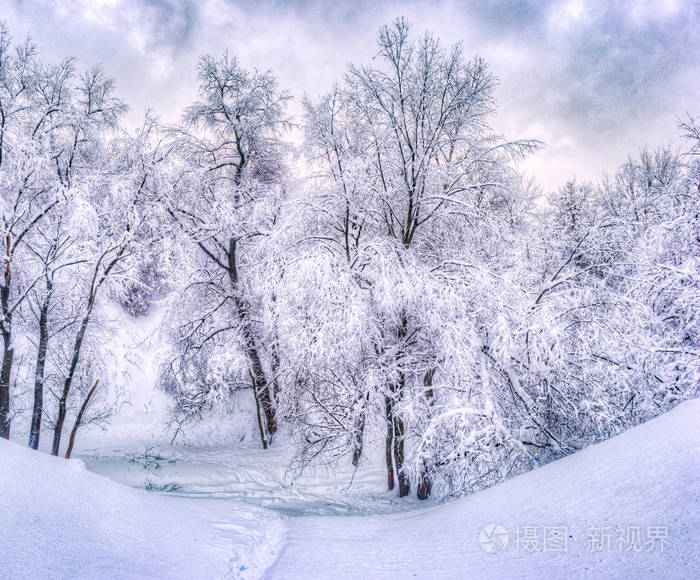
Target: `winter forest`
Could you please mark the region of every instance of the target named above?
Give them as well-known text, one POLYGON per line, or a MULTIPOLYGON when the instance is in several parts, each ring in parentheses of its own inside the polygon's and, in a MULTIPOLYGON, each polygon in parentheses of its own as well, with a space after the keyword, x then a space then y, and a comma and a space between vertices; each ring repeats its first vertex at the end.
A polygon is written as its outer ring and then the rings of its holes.
POLYGON ((284 468, 295 478, 316 470, 343 475, 343 486, 369 462, 381 469, 381 492, 416 509, 473 494, 604 441, 667 412, 700 393, 700 116, 678 110, 677 131, 682 147, 638 148, 615 172, 602 172, 596 181, 572 179, 557 191, 545 191, 519 170, 520 163, 548 145, 525 135, 501 135, 491 127, 499 111, 493 91, 499 82, 486 61, 400 17, 377 31, 374 60, 349 63, 323 95, 296 99, 301 115, 290 115, 291 95, 271 71, 247 67, 232 50, 203 55, 183 79, 196 79, 198 95, 174 123, 162 122, 156 109, 146 111, 137 129, 124 122, 128 106, 108 68, 44 54, 33 40, 0 26, 0 189, 2 209, 0 436, 40 452, 69 458, 82 439, 117 424, 135 374, 128 374, 112 340, 122 327, 157 318, 158 357, 153 387, 168 403, 163 430, 174 449, 224 424, 260 459, 280 446, 287 450, 284 468))

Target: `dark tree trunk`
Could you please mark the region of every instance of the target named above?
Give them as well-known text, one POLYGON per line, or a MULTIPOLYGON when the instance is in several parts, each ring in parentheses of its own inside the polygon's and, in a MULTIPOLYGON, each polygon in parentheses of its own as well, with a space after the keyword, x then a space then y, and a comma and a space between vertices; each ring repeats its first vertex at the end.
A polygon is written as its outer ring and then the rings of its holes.
MULTIPOLYGON (((10 437, 10 418, 9 414, 10 392, 10 384, 14 353, 11 343, 11 334, 6 329, 3 333, 3 353, 2 366, 0 372, 0 437, 7 439, 10 437)), ((6 316, 6 327, 8 325, 6 316)))
MULTIPOLYGON (((403 419, 400 415, 394 411, 393 422, 393 449, 394 461, 399 487, 399 496, 404 497, 408 495, 410 491, 410 484, 408 475, 405 470, 404 465, 405 456, 404 443, 405 427, 403 419)), ((397 365, 399 369, 398 380, 391 388, 394 403, 398 402, 402 399, 405 388, 405 376, 402 370, 403 349, 405 348, 403 342, 407 335, 408 327, 408 322, 406 316, 402 316, 400 325, 398 329, 397 336, 401 345, 396 355, 397 365)))
POLYGON ((404 425, 402 418, 398 416, 394 416, 394 459, 399 488, 399 496, 404 497, 408 495, 410 491, 410 485, 408 476, 405 471, 404 466, 404 461, 405 457, 404 450, 404 436, 405 432, 404 425))
POLYGON ((0 438, 10 439, 10 385, 14 355, 12 343, 12 319, 13 311, 26 296, 22 296, 14 306, 10 307, 10 295, 13 272, 12 267, 12 258, 17 246, 28 232, 60 202, 56 199, 36 215, 31 220, 22 232, 13 240, 12 225, 5 235, 4 277, 3 283, 0 287, 0 305, 2 313, 2 319, 0 323, 0 329, 3 339, 3 355, 2 366, 0 370, 0 438))
POLYGON ((73 427, 71 431, 68 448, 65 457, 66 459, 70 459, 72 452, 77 432, 81 424, 84 413, 95 391, 99 384, 99 380, 97 380, 94 385, 88 393, 82 404, 73 427))
POLYGON ((254 390, 256 397, 260 404, 265 420, 268 436, 268 443, 270 437, 276 433, 277 429, 277 423, 274 405, 272 400, 270 387, 267 383, 255 340, 252 335, 252 330, 249 326, 247 316, 247 310, 243 308, 239 308, 239 315, 246 340, 246 349, 248 358, 251 365, 251 370, 254 382, 254 390))
POLYGON ((280 366, 280 360, 277 339, 277 335, 276 333, 271 345, 271 366, 272 376, 271 380, 272 386, 272 396, 275 402, 277 401, 279 394, 279 384, 278 377, 280 366))
POLYGON ((49 337, 48 330, 48 312, 52 291, 52 284, 51 279, 47 277, 46 289, 46 293, 41 307, 39 321, 39 338, 37 359, 35 377, 33 410, 29 438, 29 447, 36 450, 39 444, 40 435, 43 410, 43 391, 45 364, 49 337))
POLYGON ((12 324, 12 312, 9 305, 12 270, 10 266, 10 256, 11 236, 8 232, 7 239, 7 262, 5 270, 4 285, 0 287, 0 304, 2 308, 2 317, 3 357, 0 372, 0 438, 10 439, 10 384, 14 353, 11 334, 12 324))
POLYGON ((418 499, 423 500, 427 499, 430 495, 432 490, 432 481, 427 471, 427 467, 424 460, 418 477, 417 488, 417 495, 418 499))
POLYGON ((267 437, 262 429, 261 437, 264 449, 269 443, 269 439, 277 432, 277 420, 269 383, 266 379, 259 352, 249 318, 249 306, 239 292, 239 285, 237 263, 237 244, 236 239, 232 237, 229 241, 228 258, 228 272, 233 294, 233 298, 236 310, 245 340, 246 352, 250 366, 251 375, 253 380, 253 389, 256 399, 256 404, 259 404, 265 419, 267 437))
POLYGON ((66 377, 62 394, 59 400, 59 406, 53 441, 51 455, 58 455, 60 446, 63 424, 64 424, 67 410, 67 401, 71 388, 75 373, 80 357, 83 342, 86 332, 95 298, 92 293, 88 309, 82 321, 75 340, 73 350, 69 371, 66 377))
MULTIPOLYGON (((423 459, 418 477, 417 488, 417 495, 418 499, 423 500, 427 499, 430 495, 432 490, 432 484, 425 460, 423 459)), ((432 384, 434 374, 436 369, 434 367, 427 370, 423 380, 425 392, 425 396, 428 404, 432 406, 434 399, 434 394, 432 384)))
POLYGON ((391 399, 389 396, 385 396, 385 407, 387 426, 385 453, 387 473, 388 490, 393 490, 395 485, 394 480, 393 455, 393 439, 394 435, 393 416, 393 404, 391 399))
POLYGON ((267 449, 268 445, 268 439, 265 432, 265 426, 264 428, 261 412, 260 400, 255 387, 255 380, 253 377, 253 387, 256 409, 256 413, 257 421, 261 438, 263 449, 267 449))

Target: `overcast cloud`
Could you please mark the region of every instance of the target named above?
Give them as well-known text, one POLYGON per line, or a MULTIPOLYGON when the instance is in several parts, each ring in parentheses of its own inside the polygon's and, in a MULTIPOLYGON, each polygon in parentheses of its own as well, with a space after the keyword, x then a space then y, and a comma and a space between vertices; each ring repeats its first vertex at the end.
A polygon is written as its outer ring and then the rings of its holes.
POLYGON ((697 0, 610 1, 570 0, 547 2, 500 0, 489 2, 434 2, 331 1, 303 2, 220 0, 0 0, 0 20, 6 20, 16 40, 30 32, 46 57, 57 59, 74 54, 85 67, 100 61, 117 80, 120 94, 132 107, 131 120, 135 122, 147 105, 153 107, 166 121, 176 121, 183 107, 196 96, 196 60, 204 52, 217 54, 228 47, 246 66, 274 69, 282 85, 298 97, 305 91, 314 96, 328 89, 349 62, 366 62, 376 54, 375 38, 378 27, 403 14, 413 23, 416 32, 431 28, 446 44, 462 40, 467 55, 477 54, 485 58, 500 81, 497 93, 499 112, 492 125, 509 138, 542 138, 549 146, 525 166, 546 188, 557 187, 571 175, 594 180, 602 170, 611 170, 643 145, 678 144, 677 116, 700 113, 700 9, 697 0))

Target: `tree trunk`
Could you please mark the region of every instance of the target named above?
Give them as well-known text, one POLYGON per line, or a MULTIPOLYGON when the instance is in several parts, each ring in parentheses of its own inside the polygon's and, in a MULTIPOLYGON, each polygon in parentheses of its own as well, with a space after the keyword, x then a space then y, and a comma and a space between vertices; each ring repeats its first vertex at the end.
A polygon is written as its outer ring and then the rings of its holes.
MULTIPOLYGON (((425 458, 421 462, 421 466, 418 477, 417 488, 417 495, 418 499, 423 500, 427 499, 430 495, 432 490, 432 482, 428 473, 425 458)), ((434 399, 434 394, 432 386, 433 377, 436 369, 434 367, 427 370, 423 380, 425 391, 425 396, 428 404, 432 406, 434 399)))
POLYGON ((11 264, 11 253, 12 237, 9 231, 6 237, 6 262, 4 278, 4 285, 0 286, 0 304, 2 308, 2 322, 3 352, 2 366, 0 370, 0 438, 10 439, 10 384, 14 353, 11 334, 12 324, 12 313, 9 303, 12 273, 11 264))
POLYGON ((0 372, 0 437, 7 439, 10 437, 10 418, 9 414, 10 392, 10 384, 14 353, 11 343, 11 336, 9 331, 5 330, 3 333, 3 353, 2 366, 0 372))
POLYGON ((63 391, 60 399, 57 420, 55 428, 51 454, 56 456, 59 453, 62 430, 66 415, 66 406, 75 372, 79 361, 82 345, 94 302, 94 295, 93 295, 87 312, 83 319, 74 344, 70 368, 65 380, 63 391))
POLYGON ((387 430, 385 452, 385 456, 386 460, 388 489, 390 491, 394 489, 393 446, 394 429, 393 422, 393 406, 391 398, 389 396, 385 396, 385 407, 387 426, 387 430))
POLYGON ((261 412, 261 408, 260 401, 255 384, 255 380, 253 377, 253 388, 256 410, 257 421, 261 438, 263 449, 267 449, 268 445, 268 442, 263 423, 261 412))
POLYGON ((29 446, 33 449, 38 449, 41 429, 41 425, 43 410, 43 391, 45 364, 49 337, 48 330, 48 312, 52 290, 52 281, 47 277, 46 292, 40 311, 39 326, 39 338, 37 359, 35 377, 33 410, 29 438, 29 446))
POLYGON ((277 429, 277 420, 269 386, 266 380, 265 375, 256 345, 247 318, 247 311, 239 308, 239 315, 246 340, 246 349, 254 382, 254 389, 256 397, 259 401, 265 420, 268 436, 268 444, 270 437, 276 433, 277 429))
POLYGON ((249 319, 249 307, 245 300, 240 294, 237 265, 237 241, 232 236, 229 240, 229 248, 227 253, 228 261, 228 272, 233 294, 233 299, 246 344, 246 353, 251 369, 250 369, 253 381, 253 388, 256 398, 256 403, 259 403, 265 419, 267 437, 262 433, 263 447, 266 448, 272 435, 277 432, 277 420, 270 387, 266 379, 257 346, 249 319))
MULTIPOLYGON (((99 289, 118 262, 122 259, 127 248, 125 243, 118 250, 100 276, 99 270, 107 254, 115 249, 106 250, 100 257, 95 266, 88 296, 85 313, 75 339, 71 362, 59 403, 59 408, 52 447, 52 455, 58 455, 62 433, 62 428, 65 420, 67 399, 72 385, 73 378, 79 362, 82 346, 97 296, 99 289)), ((131 230, 128 224, 126 228, 127 233, 131 230)))
POLYGON ((425 460, 422 460, 421 468, 418 476, 417 489, 417 496, 419 500, 423 500, 427 499, 430 495, 432 490, 432 482, 429 475, 427 471, 427 466, 425 460))
POLYGON ((277 402, 279 395, 279 383, 278 378, 280 366, 280 360, 278 346, 277 335, 276 332, 270 348, 271 354, 271 366, 272 376, 271 380, 272 386, 272 396, 274 401, 277 402))
MULTIPOLYGON (((405 425, 402 417, 394 409, 393 418, 393 449, 394 461, 399 487, 399 496, 404 497, 408 495, 410 490, 409 478, 404 468, 405 453, 404 446, 405 425)), ((397 364, 399 369, 398 380, 391 388, 393 395, 393 403, 396 404, 402 399, 405 388, 405 376, 402 370, 403 346, 398 351, 396 356, 397 364)), ((397 336, 401 344, 407 335, 408 323, 405 315, 401 317, 401 323, 398 329, 397 336)))
POLYGON ((65 457, 66 459, 70 459, 78 429, 80 427, 84 413, 95 391, 99 384, 99 380, 97 380, 94 385, 88 393, 82 404, 73 427, 71 431, 68 448, 65 457))
POLYGON ((408 495, 410 491, 410 485, 408 476, 405 471, 404 466, 404 461, 405 457, 404 450, 404 436, 405 432, 403 420, 400 416, 394 416, 394 459, 399 487, 399 496, 404 497, 408 495))

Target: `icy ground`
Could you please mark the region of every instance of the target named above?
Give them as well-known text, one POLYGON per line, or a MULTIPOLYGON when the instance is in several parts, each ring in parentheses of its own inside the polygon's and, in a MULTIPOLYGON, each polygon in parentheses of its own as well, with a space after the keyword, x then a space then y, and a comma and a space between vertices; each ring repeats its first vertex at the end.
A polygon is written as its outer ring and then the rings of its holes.
POLYGON ((352 487, 347 490, 347 471, 340 477, 318 474, 291 482, 285 475, 286 456, 283 449, 255 452, 243 445, 239 451, 182 447, 126 453, 122 448, 84 450, 84 463, 91 469, 140 489, 131 489, 85 470, 81 461, 56 459, 1 440, 0 519, 0 578, 266 578, 271 579, 330 578, 697 578, 700 570, 700 401, 691 401, 660 417, 610 440, 481 493, 446 504, 425 507, 414 500, 403 502, 381 490, 381 470, 360 470, 352 487), (153 487, 176 484, 172 493, 148 493, 142 489, 148 481, 153 487), (383 514, 362 516, 374 509, 383 514))

